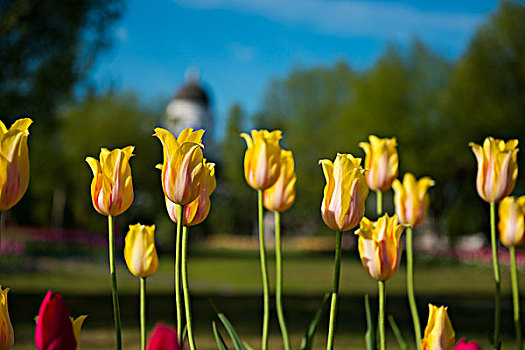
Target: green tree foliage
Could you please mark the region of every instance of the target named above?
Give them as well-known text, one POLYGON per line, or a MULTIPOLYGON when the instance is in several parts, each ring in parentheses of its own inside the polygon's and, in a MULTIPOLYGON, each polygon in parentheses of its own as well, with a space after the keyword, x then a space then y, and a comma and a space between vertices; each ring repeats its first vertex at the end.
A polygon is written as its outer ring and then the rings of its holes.
MULTIPOLYGON (((256 119, 259 127, 280 128, 284 133, 284 147, 293 150, 296 159, 298 178, 298 202, 295 207, 296 216, 312 224, 319 222, 319 204, 322 198, 323 176, 317 164, 320 158, 334 159, 336 151, 364 157, 362 150, 357 147, 358 141, 365 141, 369 134, 398 138, 400 158, 400 176, 409 171, 418 176, 431 175, 438 184, 432 191, 432 210, 438 230, 447 232, 453 236, 480 230, 486 207, 475 191, 476 161, 468 145, 469 140, 481 143, 488 134, 502 139, 519 138, 525 133, 525 4, 504 0, 495 13, 477 32, 466 52, 457 62, 452 63, 433 53, 417 40, 406 50, 389 47, 375 65, 363 72, 352 71, 345 63, 338 63, 334 67, 297 70, 284 79, 273 83, 267 93, 263 109, 256 119)), ((520 169, 525 166, 524 158, 520 157, 520 169)), ((523 190, 523 180, 518 185, 518 192, 523 190)), ((394 207, 386 205, 386 209, 392 212, 394 207)), ((389 203, 391 194, 385 198, 389 203)))
MULTIPOLYGON (((164 204, 160 182, 160 172, 154 169, 156 164, 162 162, 162 151, 158 141, 151 136, 158 121, 154 114, 140 107, 135 97, 131 95, 115 96, 111 94, 90 97, 81 103, 64 108, 60 114, 61 129, 57 139, 57 150, 62 151, 54 155, 61 166, 60 179, 54 179, 51 184, 36 180, 34 186, 50 186, 55 189, 54 196, 64 196, 64 218, 67 226, 104 228, 105 220, 93 220, 99 216, 91 204, 90 187, 93 177, 91 171, 85 160, 88 155, 98 159, 101 148, 121 148, 131 145, 135 146, 134 157, 130 159, 134 189, 134 202, 125 215, 124 222, 131 220, 149 223, 161 213, 165 214, 164 204)), ((42 202, 37 211, 45 223, 47 217, 60 215, 61 207, 52 206, 50 211, 42 202)))
POLYGON ((61 127, 57 109, 59 105, 70 102, 78 92, 79 83, 86 81, 87 74, 98 54, 111 43, 110 29, 115 20, 119 18, 123 10, 123 0, 9 0, 0 2, 0 76, 0 119, 8 125, 21 116, 30 116, 35 122, 30 129, 31 136, 29 137, 32 176, 28 192, 20 204, 14 207, 11 213, 28 224, 50 224, 51 220, 49 215, 56 193, 55 183, 60 188, 64 186, 58 179, 62 177, 65 165, 56 131, 61 127))
POLYGON ((246 146, 240 136, 246 117, 245 113, 240 105, 234 104, 230 110, 227 119, 225 139, 221 146, 221 151, 222 157, 217 169, 217 189, 212 198, 212 204, 213 208, 210 214, 210 225, 216 233, 230 233, 247 234, 251 232, 253 222, 254 218, 253 214, 256 210, 256 199, 255 192, 247 184, 244 178, 243 167, 244 155, 246 146))

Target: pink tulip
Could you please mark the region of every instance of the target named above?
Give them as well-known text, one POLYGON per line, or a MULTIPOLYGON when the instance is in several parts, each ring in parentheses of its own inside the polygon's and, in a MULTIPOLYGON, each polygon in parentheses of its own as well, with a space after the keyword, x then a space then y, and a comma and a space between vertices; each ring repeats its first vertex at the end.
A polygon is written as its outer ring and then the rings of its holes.
POLYGON ((146 350, 182 350, 182 348, 178 341, 176 329, 173 327, 165 324, 159 321, 155 326, 149 338, 146 350))
POLYGON ((455 345, 454 350, 482 350, 480 346, 478 345, 476 341, 471 341, 469 342, 464 339, 466 338, 461 338, 457 344, 455 345))
POLYGON ((70 319, 69 310, 64 298, 61 294, 57 293, 53 296, 51 291, 48 291, 40 307, 35 334, 35 345, 38 350, 75 350, 77 347, 77 342, 74 334, 72 322, 70 319))

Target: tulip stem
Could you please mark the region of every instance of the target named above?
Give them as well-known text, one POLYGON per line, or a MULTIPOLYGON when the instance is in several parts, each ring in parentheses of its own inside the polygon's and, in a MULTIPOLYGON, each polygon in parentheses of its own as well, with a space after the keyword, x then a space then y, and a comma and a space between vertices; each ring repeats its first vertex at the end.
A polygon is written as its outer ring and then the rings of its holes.
POLYGON ((265 239, 264 235, 263 210, 263 191, 258 189, 258 213, 259 229, 260 259, 262 276, 263 288, 263 303, 264 311, 263 315, 262 336, 262 347, 261 345, 262 350, 267 350, 268 341, 269 319, 269 297, 270 293, 268 271, 266 259, 265 239))
POLYGON ((181 300, 180 271, 181 265, 180 260, 181 252, 182 218, 183 205, 175 204, 176 208, 177 222, 176 241, 175 246, 175 298, 176 306, 177 328, 177 338, 181 345, 183 343, 182 334, 183 329, 182 324, 182 305, 181 300))
POLYGON ((383 212, 382 203, 383 205, 382 200, 383 195, 382 191, 378 191, 380 190, 376 191, 376 197, 377 205, 376 203, 377 211, 377 215, 380 216, 381 216, 383 212))
POLYGON ((113 217, 109 214, 108 219, 109 243, 109 255, 110 271, 112 287, 112 292, 113 308, 115 329, 116 345, 116 350, 121 350, 122 346, 121 331, 121 327, 120 312, 118 294, 115 261, 115 249, 113 217))
POLYGON ((515 246, 510 246, 511 270, 512 292, 513 296, 514 316, 515 331, 516 333, 516 339, 518 346, 518 350, 523 350, 523 346, 521 330, 520 314, 519 301, 519 290, 517 269, 516 265, 516 261, 515 246))
POLYGON ((378 281, 379 303, 379 307, 378 324, 379 330, 380 350, 386 350, 385 324, 385 320, 384 316, 385 314, 386 290, 385 285, 385 281, 378 281))
POLYGON ((277 314, 282 335, 284 350, 290 350, 290 342, 286 325, 282 304, 282 287, 283 281, 282 260, 282 256, 280 228, 280 212, 274 210, 275 224, 275 243, 276 265, 276 304, 277 314))
POLYGON ((140 315, 141 337, 141 350, 145 350, 146 344, 146 278, 141 277, 140 280, 140 315))
POLYGON ((500 275, 498 259, 498 249, 496 235, 496 207, 495 203, 490 203, 490 214, 491 236, 491 241, 493 261, 493 265, 495 285, 495 299, 494 322, 494 331, 493 346, 495 349, 499 349, 500 343, 499 337, 500 331, 500 319, 501 313, 500 304, 501 300, 500 295, 500 275))
POLYGON ((330 315, 329 328, 327 343, 327 350, 332 350, 334 341, 335 329, 336 318, 337 310, 337 303, 339 287, 340 273, 341 253, 342 231, 336 231, 336 245, 335 256, 333 290, 332 294, 330 315))
POLYGON ((413 259, 413 230, 410 226, 406 230, 407 234, 406 239, 407 248, 406 246, 407 262, 407 291, 409 303, 413 321, 414 327, 416 345, 418 350, 421 350, 421 333, 420 324, 415 296, 414 289, 414 282, 413 259))
POLYGON ((188 227, 183 225, 182 246, 182 279, 184 299, 185 307, 186 321, 188 336, 189 344, 191 350, 196 350, 195 343, 193 333, 191 317, 191 313, 190 298, 188 284, 187 259, 187 247, 188 227))

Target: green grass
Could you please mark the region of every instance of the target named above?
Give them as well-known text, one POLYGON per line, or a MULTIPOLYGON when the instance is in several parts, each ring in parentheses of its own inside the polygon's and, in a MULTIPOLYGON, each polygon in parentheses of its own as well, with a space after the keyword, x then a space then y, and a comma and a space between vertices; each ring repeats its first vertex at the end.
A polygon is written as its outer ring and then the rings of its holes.
MULTIPOLYGON (((69 304, 72 315, 89 314, 81 338, 81 349, 110 349, 113 341, 109 274, 105 259, 94 260, 42 258, 34 261, 35 272, 3 273, 1 277, 2 286, 11 288, 9 295, 10 311, 16 334, 17 349, 32 349, 33 316, 38 313, 39 304, 48 289, 64 294, 69 304)), ((260 268, 257 254, 223 252, 205 253, 193 252, 189 262, 190 287, 192 292, 197 345, 200 350, 215 349, 210 323, 215 315, 208 300, 210 296, 237 327, 241 336, 257 349, 259 344, 261 296, 260 268)), ((492 325, 492 299, 493 287, 491 265, 470 265, 421 259, 416 261, 415 281, 421 320, 425 323, 427 316, 426 303, 450 305, 449 313, 458 336, 474 337, 485 347, 489 346, 487 341, 492 325)), ((324 254, 285 254, 284 267, 284 304, 293 344, 297 348, 302 334, 318 306, 323 294, 330 291, 332 283, 332 256, 324 254)), ((340 349, 362 349, 365 323, 362 299, 366 292, 372 296, 372 305, 375 310, 377 283, 366 274, 354 252, 345 252, 342 264, 341 292, 342 296, 335 345, 340 349)), ((149 327, 161 319, 173 323, 173 268, 171 257, 161 258, 158 272, 148 280, 149 327)), ((138 281, 121 262, 118 266, 118 278, 126 349, 138 349, 138 281)), ((408 341, 412 340, 411 321, 405 295, 405 269, 402 264, 397 275, 387 283, 387 308, 395 317, 408 341)), ((504 265, 502 269, 503 313, 503 334, 505 338, 503 349, 511 349, 513 334, 509 271, 504 265)), ((270 343, 272 349, 281 349, 280 334, 273 310, 270 343)), ((326 317, 318 330, 315 349, 323 349, 326 338, 326 317)), ((521 270, 521 291, 525 290, 525 277, 521 270)), ((391 348, 396 348, 394 336, 390 333, 391 348)), ((270 271, 274 268, 271 262, 270 271)))

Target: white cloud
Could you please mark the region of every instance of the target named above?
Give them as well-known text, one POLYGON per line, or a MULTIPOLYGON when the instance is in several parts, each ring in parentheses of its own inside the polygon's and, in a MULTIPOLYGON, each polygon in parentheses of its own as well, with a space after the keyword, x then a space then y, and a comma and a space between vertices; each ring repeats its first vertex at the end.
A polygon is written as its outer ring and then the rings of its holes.
POLYGON ((258 14, 275 21, 305 25, 317 32, 346 37, 375 37, 383 39, 390 39, 407 40, 415 35, 424 37, 431 36, 448 36, 472 31, 483 19, 482 15, 469 13, 422 10, 403 4, 395 2, 363 1, 291 0, 172 0, 186 7, 206 9, 228 9, 250 14, 258 14))
POLYGON ((129 38, 129 34, 127 29, 123 27, 119 27, 115 29, 114 34, 115 38, 121 43, 123 44, 127 44, 129 38))
POLYGON ((238 42, 232 42, 228 44, 227 48, 234 57, 237 62, 242 63, 247 63, 253 61, 257 57, 258 53, 258 49, 255 47, 244 45, 238 42))

